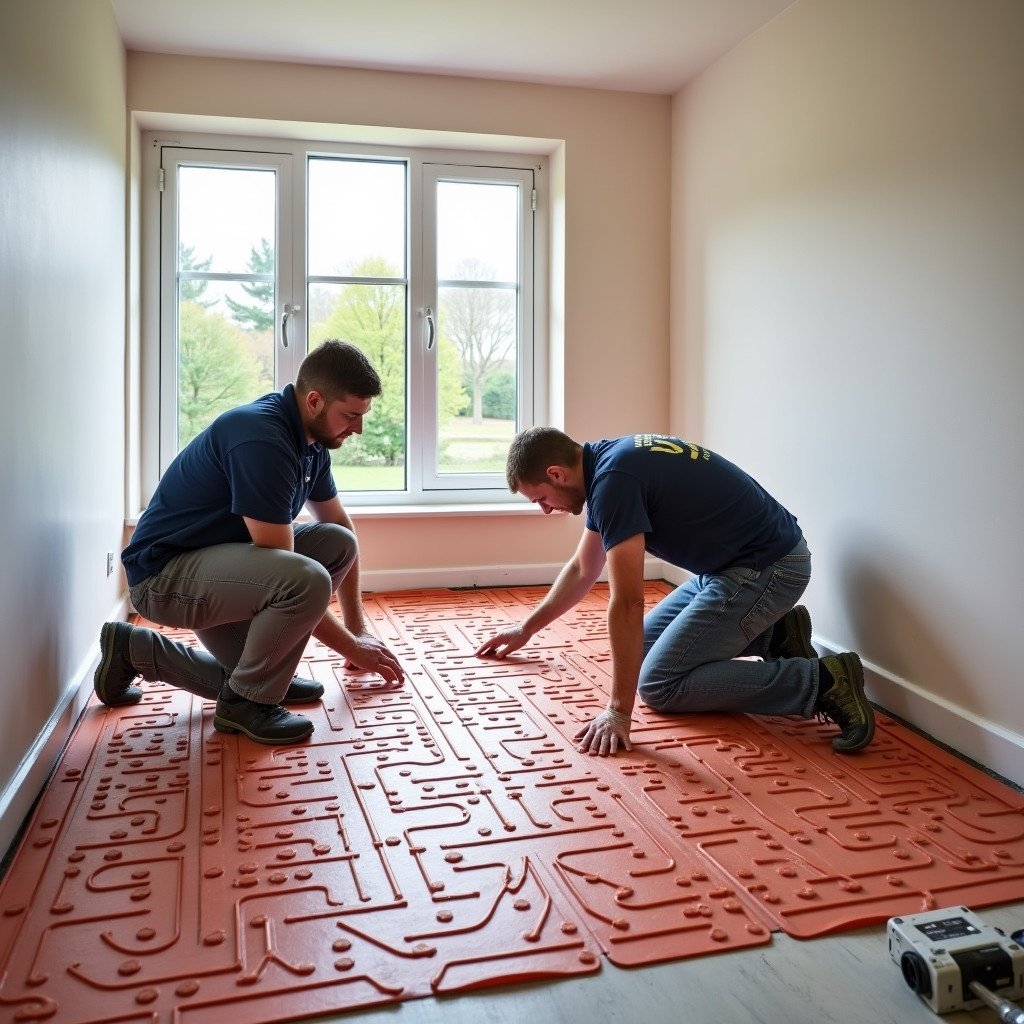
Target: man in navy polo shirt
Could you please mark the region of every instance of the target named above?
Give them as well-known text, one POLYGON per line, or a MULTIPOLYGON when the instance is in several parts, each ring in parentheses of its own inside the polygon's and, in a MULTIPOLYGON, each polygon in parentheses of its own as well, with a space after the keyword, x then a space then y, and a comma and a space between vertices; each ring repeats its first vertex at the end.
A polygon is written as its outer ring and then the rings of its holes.
POLYGON ((405 675, 395 656, 366 629, 360 599, 357 544, 351 520, 341 504, 331 472, 330 452, 362 429, 362 421, 382 387, 376 371, 356 346, 329 340, 305 356, 293 385, 220 415, 179 453, 163 476, 122 557, 132 602, 141 615, 158 624, 192 629, 207 650, 173 641, 159 632, 121 622, 104 623, 100 635, 101 659, 93 679, 100 701, 111 706, 135 703, 143 697, 134 679, 161 680, 217 702, 213 726, 223 732, 240 732, 263 744, 285 744, 305 739, 314 731, 312 721, 281 706, 314 702, 324 694, 321 684, 293 675, 311 635, 342 655, 349 664, 400 685, 405 675), (344 622, 327 610, 337 590, 344 622), (316 522, 294 524, 305 505, 316 522))
POLYGON ((868 745, 874 733, 874 713, 864 694, 861 660, 852 651, 819 659, 811 643, 810 616, 797 602, 810 580, 810 554, 795 517, 740 468, 706 448, 667 435, 639 434, 582 445, 554 428, 531 428, 514 438, 507 460, 508 487, 539 505, 545 511, 588 512, 580 545, 547 594, 525 620, 482 643, 476 655, 504 657, 523 646, 538 631, 573 607, 593 586, 607 563, 610 585, 608 620, 612 659, 612 694, 606 710, 577 733, 581 751, 605 755, 630 746, 630 725, 636 694, 656 712, 726 711, 825 718, 841 727, 831 746, 839 753, 852 753, 868 745), (644 616, 644 556, 647 552, 695 574, 644 616))

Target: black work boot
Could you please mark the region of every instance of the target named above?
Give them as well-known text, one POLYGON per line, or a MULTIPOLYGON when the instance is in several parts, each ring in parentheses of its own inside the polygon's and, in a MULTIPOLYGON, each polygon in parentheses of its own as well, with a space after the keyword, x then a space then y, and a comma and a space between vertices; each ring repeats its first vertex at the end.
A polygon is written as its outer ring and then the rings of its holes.
POLYGON ((294 676, 281 702, 283 704, 309 704, 320 700, 324 693, 324 686, 317 681, 298 676, 294 676))
POLYGON ((218 700, 214 716, 214 726, 216 730, 227 733, 242 733, 257 742, 272 745, 281 745, 299 742, 309 737, 313 731, 313 723, 305 717, 293 714, 280 705, 257 703, 236 695, 225 687, 218 700))
POLYGON ((768 649, 768 657, 773 658, 798 658, 813 659, 818 656, 811 643, 811 618, 805 606, 797 605, 778 620, 773 629, 768 649))
POLYGON ((130 661, 129 642, 133 628, 128 622, 104 622, 100 634, 100 662, 94 674, 94 690, 100 701, 107 706, 118 706, 134 704, 141 700, 143 693, 142 689, 131 684, 141 674, 130 661))
POLYGON ((840 735, 832 740, 833 749, 840 753, 851 753, 860 750, 869 744, 875 732, 874 712, 864 693, 863 670, 859 656, 851 651, 820 659, 820 664, 834 680, 833 685, 823 693, 819 692, 815 710, 822 719, 835 723, 840 727, 840 735))

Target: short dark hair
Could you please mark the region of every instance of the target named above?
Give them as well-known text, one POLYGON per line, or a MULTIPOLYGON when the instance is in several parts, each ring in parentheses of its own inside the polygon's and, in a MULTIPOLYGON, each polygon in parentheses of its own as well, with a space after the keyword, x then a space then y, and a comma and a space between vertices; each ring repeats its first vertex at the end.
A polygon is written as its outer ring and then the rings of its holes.
POLYGON ((545 481, 547 468, 553 465, 574 468, 581 456, 582 446, 562 431, 552 427, 533 427, 520 432, 511 442, 506 465, 506 478, 510 492, 517 492, 522 484, 539 484, 545 481))
POLYGON ((295 390, 300 395, 305 395, 312 391, 317 391, 327 400, 338 400, 350 395, 362 398, 371 398, 379 396, 382 390, 381 382, 378 374, 364 353, 353 344, 330 338, 308 353, 300 365, 295 384, 295 390))

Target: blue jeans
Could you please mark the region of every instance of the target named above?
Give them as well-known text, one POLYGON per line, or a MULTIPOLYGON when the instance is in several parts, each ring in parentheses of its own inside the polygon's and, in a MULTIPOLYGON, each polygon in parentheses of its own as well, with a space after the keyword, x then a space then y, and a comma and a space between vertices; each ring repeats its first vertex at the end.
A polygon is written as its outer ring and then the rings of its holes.
POLYGON ((644 654, 637 693, 647 705, 657 712, 741 712, 813 717, 818 688, 818 661, 800 658, 767 660, 768 647, 774 623, 795 605, 805 590, 811 574, 811 555, 803 538, 791 552, 763 570, 733 567, 716 574, 698 575, 683 584, 650 611, 644 621, 644 654), (761 662, 730 660, 751 654, 767 659, 761 662))
POLYGON ((311 523, 294 527, 294 552, 239 543, 223 544, 185 552, 174 557, 162 570, 130 589, 131 601, 140 615, 161 625, 193 630, 207 651, 151 630, 135 628, 129 642, 130 659, 146 680, 159 680, 215 701, 225 682, 239 695, 261 703, 276 704, 284 697, 314 628, 324 616, 332 596, 357 558, 356 537, 343 526, 327 523, 311 523))

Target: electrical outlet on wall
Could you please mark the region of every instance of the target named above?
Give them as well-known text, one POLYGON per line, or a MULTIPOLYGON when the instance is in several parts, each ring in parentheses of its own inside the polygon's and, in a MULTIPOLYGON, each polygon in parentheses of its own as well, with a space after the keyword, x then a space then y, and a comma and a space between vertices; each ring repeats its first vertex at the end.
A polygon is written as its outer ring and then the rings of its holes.
POLYGON ((114 573, 114 552, 108 550, 106 557, 106 573, 108 577, 114 573))

